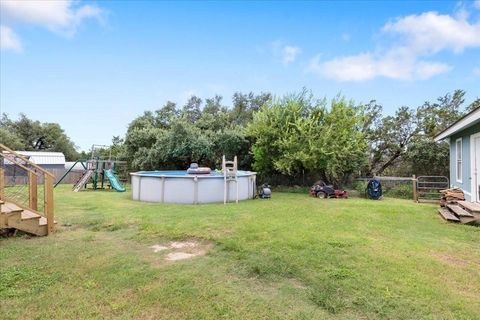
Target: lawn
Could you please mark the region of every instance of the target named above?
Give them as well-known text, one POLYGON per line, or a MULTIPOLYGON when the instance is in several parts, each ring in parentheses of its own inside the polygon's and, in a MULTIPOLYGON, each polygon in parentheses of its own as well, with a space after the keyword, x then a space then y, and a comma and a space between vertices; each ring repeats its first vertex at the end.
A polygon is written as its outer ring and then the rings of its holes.
POLYGON ((245 201, 238 204, 184 205, 147 204, 131 201, 129 193, 103 192, 72 193, 67 185, 55 189, 57 232, 49 237, 20 237, 0 239, 0 314, 3 319, 83 319, 87 318, 154 319, 480 319, 480 228, 446 223, 437 217, 435 205, 415 204, 408 200, 385 199, 379 202, 353 198, 346 200, 319 200, 300 193, 274 193, 272 200, 245 201), (207 245, 210 250, 206 255, 178 261, 166 261, 164 252, 155 252, 149 247, 174 240, 195 240, 207 245))

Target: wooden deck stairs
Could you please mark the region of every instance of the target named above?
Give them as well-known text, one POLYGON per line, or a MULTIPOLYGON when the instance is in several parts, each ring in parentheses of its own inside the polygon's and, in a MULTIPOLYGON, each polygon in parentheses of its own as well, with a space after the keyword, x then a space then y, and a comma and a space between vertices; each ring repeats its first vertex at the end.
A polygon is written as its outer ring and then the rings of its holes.
POLYGON ((480 224, 480 204, 461 200, 458 201, 451 201, 443 207, 438 208, 438 212, 441 217, 448 221, 457 223, 466 224, 480 224))
POLYGON ((13 229, 18 230, 39 236, 44 236, 53 232, 55 223, 54 218, 54 200, 53 189, 54 175, 48 171, 32 162, 27 158, 17 153, 4 145, 0 143, 0 229, 13 229))
POLYGON ((0 228, 11 228, 19 230, 39 236, 44 236, 48 234, 47 223, 47 219, 38 213, 34 212, 30 210, 21 208, 13 203, 0 200, 0 228))

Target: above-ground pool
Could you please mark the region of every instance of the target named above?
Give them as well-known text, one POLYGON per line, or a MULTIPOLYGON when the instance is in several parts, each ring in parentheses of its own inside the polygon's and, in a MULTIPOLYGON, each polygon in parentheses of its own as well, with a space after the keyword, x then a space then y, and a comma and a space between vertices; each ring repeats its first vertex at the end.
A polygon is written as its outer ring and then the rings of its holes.
MULTIPOLYGON (((214 170, 210 175, 188 175, 186 171, 140 171, 142 172, 131 173, 132 179, 132 196, 133 200, 151 202, 192 204, 222 202, 224 201, 224 177, 222 173, 214 170)), ((255 195, 256 191, 256 173, 248 171, 238 171, 237 180, 236 184, 234 181, 227 182, 227 202, 236 201, 237 197, 237 184, 238 182, 238 200, 252 199, 255 195)))

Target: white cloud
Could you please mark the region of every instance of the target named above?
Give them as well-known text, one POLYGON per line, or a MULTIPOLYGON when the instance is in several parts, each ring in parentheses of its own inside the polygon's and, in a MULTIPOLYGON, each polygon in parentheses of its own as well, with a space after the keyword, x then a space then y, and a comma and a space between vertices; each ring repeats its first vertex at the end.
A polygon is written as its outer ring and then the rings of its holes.
POLYGON ((439 74, 447 72, 451 70, 450 66, 446 64, 436 62, 417 60, 403 53, 401 49, 393 50, 381 55, 377 55, 370 53, 363 53, 356 55, 336 58, 321 63, 319 55, 313 58, 307 68, 307 71, 315 73, 327 78, 339 81, 364 81, 371 80, 379 76, 399 80, 414 80, 419 79, 424 80, 439 74))
POLYGON ((279 61, 285 66, 286 66, 295 61, 301 52, 301 48, 283 43, 283 42, 278 40, 270 43, 270 50, 273 55, 275 60, 279 61))
POLYGON ((470 23, 467 19, 468 15, 462 14, 456 16, 442 15, 435 12, 427 12, 419 15, 411 15, 386 24, 383 28, 383 31, 403 36, 411 49, 419 53, 435 53, 445 49, 451 50, 456 53, 460 53, 465 49, 469 47, 480 47, 480 22, 470 23))
POLYGON ((319 56, 313 57, 306 69, 307 72, 315 73, 327 78, 342 81, 367 81, 378 77, 382 77, 399 80, 424 80, 451 70, 452 66, 441 62, 429 61, 429 57, 441 51, 448 50, 458 54, 469 48, 480 47, 480 20, 474 23, 468 22, 468 14, 460 13, 454 16, 440 14, 433 12, 428 12, 418 15, 412 15, 397 19, 384 25, 382 29, 384 33, 393 35, 398 37, 391 46, 385 49, 367 52, 349 56, 338 57, 321 62, 319 56))
POLYGON ((480 67, 475 67, 473 70, 473 74, 477 76, 480 76, 480 67))
POLYGON ((420 80, 425 80, 437 75, 449 72, 453 67, 447 64, 443 63, 423 61, 418 61, 415 66, 414 71, 415 78, 422 79, 420 80))
POLYGON ((301 53, 301 49, 299 47, 291 46, 287 46, 284 46, 282 50, 282 63, 285 65, 287 65, 295 61, 299 53, 300 54, 301 53))
POLYGON ((11 28, 1 25, 0 26, 0 48, 8 50, 21 51, 22 47, 21 43, 17 36, 13 31, 11 28))
POLYGON ((12 26, 23 24, 39 26, 68 37, 74 36, 78 28, 83 21, 88 18, 94 18, 101 22, 103 17, 103 12, 97 5, 80 5, 79 1, 69 0, 24 0, 20 1, 16 0, 0 0, 0 17, 3 24, 13 33, 12 26))
POLYGON ((475 6, 473 7, 480 10, 480 0, 475 0, 473 5, 475 6))

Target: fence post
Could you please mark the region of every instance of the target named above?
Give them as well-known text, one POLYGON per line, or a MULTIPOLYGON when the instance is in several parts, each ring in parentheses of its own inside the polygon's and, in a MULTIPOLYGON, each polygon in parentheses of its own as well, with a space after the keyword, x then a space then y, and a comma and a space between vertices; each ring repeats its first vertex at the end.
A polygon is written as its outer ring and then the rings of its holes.
POLYGON ((37 184, 37 176, 34 172, 30 172, 28 173, 29 177, 29 207, 34 210, 38 210, 37 184))
POLYGON ((0 168, 0 200, 4 200, 4 193, 5 181, 4 168, 0 168))
POLYGON ((54 178, 49 175, 45 174, 44 177, 44 204, 45 202, 44 208, 47 220, 47 234, 49 234, 53 231, 54 225, 54 214, 53 183, 53 179, 54 178))
POLYGON ((417 184, 416 175, 414 175, 412 176, 413 190, 413 201, 417 203, 418 201, 417 188, 417 184))

